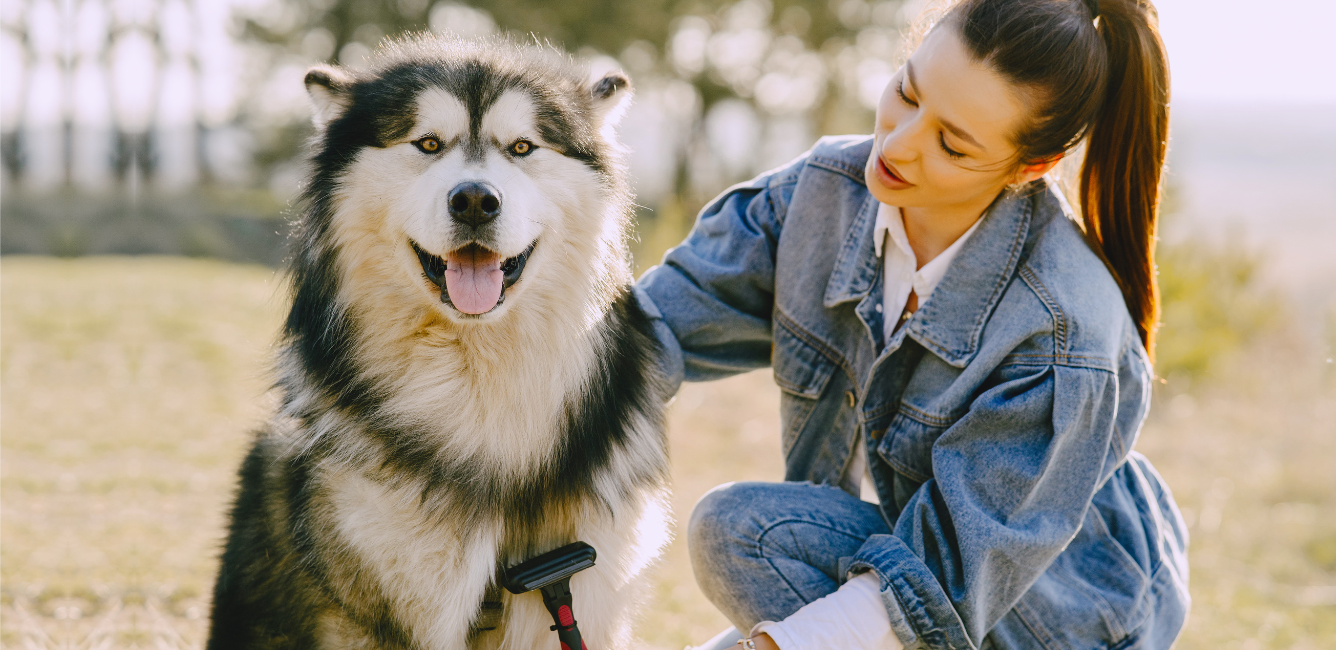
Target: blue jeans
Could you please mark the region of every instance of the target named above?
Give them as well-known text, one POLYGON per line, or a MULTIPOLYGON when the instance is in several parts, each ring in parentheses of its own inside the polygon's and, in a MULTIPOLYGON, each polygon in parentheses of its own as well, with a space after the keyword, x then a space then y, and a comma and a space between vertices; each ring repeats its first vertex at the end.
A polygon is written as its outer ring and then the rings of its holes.
POLYGON ((808 603, 834 592, 844 582, 848 562, 871 535, 890 533, 876 506, 856 499, 839 488, 794 482, 778 483, 745 482, 722 485, 705 494, 692 511, 688 531, 688 544, 696 579, 705 595, 743 633, 762 620, 781 621, 808 603))

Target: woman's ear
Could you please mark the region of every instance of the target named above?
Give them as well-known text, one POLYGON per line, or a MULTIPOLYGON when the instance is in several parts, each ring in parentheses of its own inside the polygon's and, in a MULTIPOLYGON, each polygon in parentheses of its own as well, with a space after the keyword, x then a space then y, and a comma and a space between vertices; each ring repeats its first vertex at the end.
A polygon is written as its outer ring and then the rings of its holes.
POLYGON ((1017 171, 1012 184, 1019 185, 1023 185, 1028 183, 1041 177, 1052 169, 1063 158, 1064 154, 1057 154, 1057 155, 1039 162, 1032 163, 1024 165, 1017 171))
POLYGON ((602 127, 615 127, 625 113, 630 104, 631 94, 631 83, 628 77, 621 71, 611 71, 592 83, 590 89, 595 115, 602 127))
POLYGON ((322 129, 345 111, 351 101, 350 92, 354 79, 344 70, 334 66, 321 65, 310 68, 305 77, 305 85, 313 106, 313 122, 318 129, 322 129))

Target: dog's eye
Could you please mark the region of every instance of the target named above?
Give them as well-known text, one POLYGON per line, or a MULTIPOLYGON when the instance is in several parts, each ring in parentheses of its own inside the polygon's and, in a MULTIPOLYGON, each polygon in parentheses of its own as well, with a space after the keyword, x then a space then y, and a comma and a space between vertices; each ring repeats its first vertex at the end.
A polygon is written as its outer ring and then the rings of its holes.
POLYGON ((536 148, 530 141, 524 140, 518 140, 509 147, 509 152, 514 155, 519 156, 526 156, 533 152, 536 148))
POLYGON ((432 136, 428 136, 414 142, 415 146, 425 153, 435 153, 440 149, 441 145, 440 141, 436 138, 432 136))

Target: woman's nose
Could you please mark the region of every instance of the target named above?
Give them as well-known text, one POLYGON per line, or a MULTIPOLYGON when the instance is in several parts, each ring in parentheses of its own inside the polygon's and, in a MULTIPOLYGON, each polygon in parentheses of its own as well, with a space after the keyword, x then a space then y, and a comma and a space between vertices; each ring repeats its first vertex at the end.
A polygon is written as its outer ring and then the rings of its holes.
POLYGON ((899 124, 884 137, 881 144, 881 155, 885 160, 906 162, 916 159, 918 155, 918 150, 915 144, 916 127, 917 120, 910 120, 909 122, 899 124))

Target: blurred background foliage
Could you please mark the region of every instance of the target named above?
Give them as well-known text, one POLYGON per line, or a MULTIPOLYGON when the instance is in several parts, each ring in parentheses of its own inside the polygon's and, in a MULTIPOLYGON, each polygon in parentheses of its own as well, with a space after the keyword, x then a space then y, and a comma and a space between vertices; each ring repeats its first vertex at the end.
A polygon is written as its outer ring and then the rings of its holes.
MULTIPOLYGON (((555 3, 509 0, 462 3, 418 0, 372 3, 332 0, 282 0, 259 11, 239 13, 244 40, 266 53, 270 66, 295 78, 297 70, 313 60, 327 60, 358 68, 382 39, 408 31, 430 30, 439 34, 468 38, 504 33, 516 39, 551 44, 576 54, 596 69, 620 67, 632 76, 638 97, 620 132, 634 154, 630 162, 640 205, 638 258, 642 270, 684 234, 702 203, 729 185, 795 157, 822 134, 867 132, 873 108, 903 49, 899 34, 918 8, 897 0, 733 0, 646 0, 642 2, 583 0, 555 3)), ((303 120, 269 125, 256 158, 262 168, 291 161, 308 129, 303 120)))
POLYGON ((1261 335, 1273 330, 1289 317, 1286 301, 1268 289, 1259 272, 1263 259, 1237 242, 1217 248, 1179 244, 1161 245, 1156 252, 1163 309, 1157 345, 1156 373, 1184 385, 1217 373, 1237 351, 1244 349, 1261 335))
POLYGON ((18 0, 5 3, 2 17, 6 91, 3 106, 5 180, 25 191, 7 204, 33 203, 5 211, 8 220, 27 224, 6 241, 6 252, 122 252, 69 235, 136 209, 143 197, 188 195, 207 212, 262 219, 292 199, 301 176, 301 151, 310 130, 301 76, 311 64, 327 61, 358 68, 382 41, 407 31, 430 30, 446 36, 473 38, 500 33, 566 48, 598 69, 619 67, 631 73, 639 96, 622 129, 638 197, 646 261, 682 235, 699 205, 724 187, 796 156, 822 134, 868 131, 872 108, 902 51, 899 33, 918 5, 899 1, 831 0, 649 0, 634 3, 603 0, 471 2, 311 0, 218 0, 211 2, 132 0, 18 0), (234 197, 249 193, 263 195, 236 203, 234 197))

